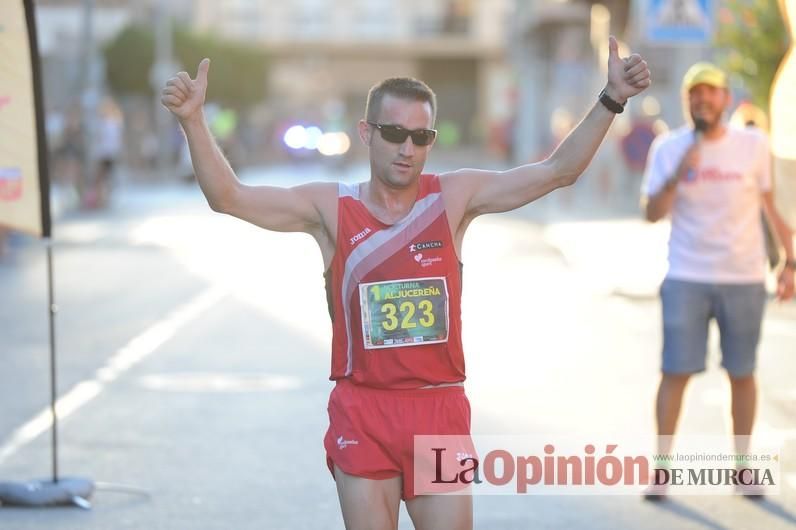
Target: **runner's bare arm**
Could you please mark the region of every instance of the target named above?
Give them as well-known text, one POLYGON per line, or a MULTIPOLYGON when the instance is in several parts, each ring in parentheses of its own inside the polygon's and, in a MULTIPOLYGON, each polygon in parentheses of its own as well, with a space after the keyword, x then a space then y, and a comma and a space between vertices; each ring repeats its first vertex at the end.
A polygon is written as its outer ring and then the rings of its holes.
MULTIPOLYGON (((481 214, 506 211, 520 207, 560 187, 573 184, 588 165, 612 123, 615 115, 598 102, 592 108, 588 114, 558 147, 550 157, 542 161, 501 172, 465 169, 442 176, 446 180, 451 180, 451 185, 445 187, 461 200, 466 200, 465 217, 473 217, 481 214)), ((630 97, 639 93, 650 85, 650 74, 645 61, 636 53, 624 59, 619 57, 617 42, 612 36, 609 43, 608 80, 605 91, 614 100, 623 103, 630 97)))
POLYGON ((322 209, 336 194, 336 185, 332 183, 313 183, 291 188, 282 188, 270 186, 248 186, 239 181, 211 134, 203 113, 209 66, 209 59, 204 59, 199 66, 196 78, 192 80, 186 72, 181 72, 167 82, 163 90, 161 100, 165 107, 175 115, 185 132, 196 177, 203 192, 213 210, 229 214, 267 229, 278 231, 301 231, 316 235, 325 228, 322 209))
POLYGON ((450 186, 456 194, 462 193, 468 200, 465 210, 466 215, 471 216, 508 211, 521 207, 561 187, 573 184, 585 169, 596 151, 613 120, 614 114, 598 102, 585 118, 566 138, 549 158, 538 162, 521 166, 504 171, 494 171, 463 169, 442 176, 443 179, 456 179, 454 184, 450 186))
POLYGON ((289 188, 270 186, 250 186, 239 181, 211 134, 204 119, 201 115, 194 121, 183 122, 196 178, 211 208, 215 211, 231 215, 266 229, 283 232, 304 232, 315 234, 324 227, 324 219, 320 211, 325 196, 336 196, 336 183, 310 183, 289 188))

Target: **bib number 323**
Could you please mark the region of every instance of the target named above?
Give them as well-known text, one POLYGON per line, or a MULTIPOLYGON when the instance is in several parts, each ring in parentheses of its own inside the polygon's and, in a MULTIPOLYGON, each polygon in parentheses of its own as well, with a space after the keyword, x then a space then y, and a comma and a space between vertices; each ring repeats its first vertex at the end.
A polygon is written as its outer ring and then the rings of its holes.
POLYGON ((448 296, 446 279, 442 277, 436 277, 367 283, 359 285, 360 304, 362 313, 364 347, 368 349, 439 343, 447 341, 448 335, 448 296))

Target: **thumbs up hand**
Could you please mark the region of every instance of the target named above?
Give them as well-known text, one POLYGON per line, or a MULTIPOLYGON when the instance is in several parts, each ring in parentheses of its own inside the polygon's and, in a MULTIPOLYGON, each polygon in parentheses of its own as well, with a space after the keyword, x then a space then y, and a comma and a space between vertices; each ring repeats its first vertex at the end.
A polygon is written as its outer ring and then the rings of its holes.
POLYGON ((204 105, 208 81, 207 79, 210 61, 207 57, 199 64, 196 79, 191 79, 187 72, 180 72, 167 81, 161 93, 161 102, 181 123, 198 115, 204 105))
POLYGON ((639 54, 633 54, 625 58, 619 56, 617 41, 612 35, 609 39, 608 82, 605 90, 609 97, 620 103, 624 103, 629 98, 643 91, 651 84, 650 73, 646 63, 639 54))

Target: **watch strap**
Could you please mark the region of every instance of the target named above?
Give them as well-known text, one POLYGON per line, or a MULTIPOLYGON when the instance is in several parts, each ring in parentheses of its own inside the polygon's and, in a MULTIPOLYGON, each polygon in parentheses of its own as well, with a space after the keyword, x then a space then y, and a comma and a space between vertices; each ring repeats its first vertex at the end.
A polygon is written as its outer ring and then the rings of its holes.
POLYGON ((604 88, 600 93, 598 97, 599 101, 609 110, 614 113, 619 114, 624 111, 624 105, 612 99, 606 92, 604 88))

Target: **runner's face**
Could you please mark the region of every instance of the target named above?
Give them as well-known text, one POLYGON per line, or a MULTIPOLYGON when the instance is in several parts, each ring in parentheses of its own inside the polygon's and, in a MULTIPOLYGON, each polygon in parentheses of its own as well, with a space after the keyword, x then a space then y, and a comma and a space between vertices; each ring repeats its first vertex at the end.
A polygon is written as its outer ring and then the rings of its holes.
POLYGON ((689 108, 692 119, 702 119, 707 123, 708 129, 712 129, 716 127, 720 124, 721 117, 729 102, 729 94, 726 89, 720 88, 705 84, 699 84, 690 89, 688 96, 689 108))
MULTIPOLYGON (((415 146, 410 136, 401 144, 391 143, 382 138, 379 130, 372 126, 363 124, 363 138, 369 146, 371 168, 372 174, 390 187, 404 188, 416 182, 423 169, 429 151, 433 143, 426 146, 415 146)), ((397 125, 410 130, 428 128, 432 128, 432 111, 429 103, 399 98, 387 94, 383 99, 376 123, 382 124, 397 125)))

